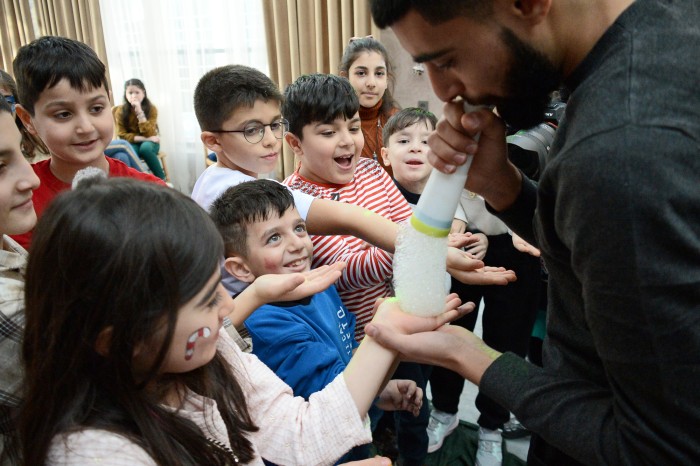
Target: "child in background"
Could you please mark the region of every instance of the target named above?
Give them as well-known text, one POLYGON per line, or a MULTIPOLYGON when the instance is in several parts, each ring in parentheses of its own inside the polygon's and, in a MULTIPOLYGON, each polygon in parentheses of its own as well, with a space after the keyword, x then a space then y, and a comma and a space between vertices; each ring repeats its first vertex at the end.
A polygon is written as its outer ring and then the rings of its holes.
MULTIPOLYGON (((411 107, 400 111, 390 118, 383 130, 383 139, 386 145, 381 150, 382 162, 388 167, 393 167, 393 178, 397 187, 412 208, 416 206, 424 189, 432 170, 427 157, 429 148, 427 139, 431 133, 435 131, 437 119, 433 113, 415 107, 411 107)), ((488 238, 478 230, 471 229, 473 242, 465 247, 465 251, 480 260, 484 258, 488 245, 488 238)), ((464 219, 462 209, 458 207, 455 218, 464 219)), ((466 218, 462 223, 463 229, 452 233, 461 233, 466 231, 466 218)), ((453 279, 452 287, 458 282, 453 279)))
MULTIPOLYGON (((69 189, 74 176, 80 170, 89 166, 101 169, 111 177, 129 177, 164 184, 161 180, 149 174, 138 172, 126 166, 121 162, 105 156, 104 151, 112 139, 114 124, 110 110, 109 93, 105 67, 91 48, 80 42, 62 37, 44 36, 20 48, 13 62, 14 72, 17 79, 19 99, 16 110, 24 125, 30 133, 41 138, 49 150, 50 158, 32 165, 41 182, 33 197, 36 213, 39 218, 47 205, 59 192, 69 189)), ((28 250, 33 233, 12 236, 20 244, 28 250)))
POLYGON ((16 126, 10 105, 0 97, 0 312, 0 326, 2 330, 0 337, 0 404, 0 465, 13 465, 20 464, 17 448, 12 442, 15 432, 15 423, 16 413, 21 402, 21 386, 23 379, 23 373, 21 365, 21 343, 24 327, 24 286, 27 256, 27 252, 7 235, 20 234, 32 229, 37 221, 31 198, 32 193, 39 185, 39 180, 21 151, 22 137, 16 126))
MULTIPOLYGON (((366 337, 345 371, 308 402, 294 393, 255 357, 241 351, 220 328, 223 320, 233 309, 233 302, 220 285, 219 261, 224 252, 222 238, 207 213, 180 192, 161 186, 124 179, 86 180, 74 190, 57 196, 40 220, 28 268, 26 287, 26 331, 23 349, 26 377, 25 401, 18 424, 25 464, 84 464, 88 461, 105 465, 140 464, 262 464, 261 458, 287 465, 327 464, 355 445, 369 441, 369 429, 363 418, 397 356, 366 337)), ((375 319, 403 334, 433 330, 460 314, 453 299, 445 313, 433 319, 404 315, 391 301, 378 307, 375 319)))
MULTIPOLYGON (((371 36, 361 38, 351 38, 340 60, 339 71, 340 75, 348 78, 358 96, 360 104, 359 114, 365 143, 361 155, 379 161, 380 150, 384 145, 383 140, 382 129, 390 117, 400 109, 393 99, 389 88, 393 83, 392 66, 385 48, 382 44, 371 36)), ((391 176, 391 166, 384 166, 391 176)))
MULTIPOLYGON (((345 369, 357 346, 354 336, 355 318, 343 305, 335 287, 331 285, 327 289, 301 300, 270 303, 257 309, 245 322, 253 343, 253 353, 291 387, 295 394, 306 399, 323 388, 345 369)), ((310 271, 313 246, 305 225, 294 206, 292 194, 286 187, 274 181, 262 179, 242 183, 227 190, 212 206, 210 213, 224 239, 227 271, 242 281, 251 283, 259 276, 272 273, 281 274, 305 272, 310 271)), ((406 410, 415 416, 420 411, 423 393, 411 380, 391 380, 379 396, 376 406, 385 410, 406 410)), ((361 459, 370 456, 367 447, 358 447, 345 459, 361 459)))
MULTIPOLYGON (((419 108, 407 108, 399 111, 390 118, 383 129, 383 139, 386 145, 381 150, 381 157, 384 164, 393 168, 394 182, 413 210, 418 202, 432 170, 427 158, 429 149, 427 139, 435 129, 437 122, 435 115, 419 108)), ((410 363, 400 365, 394 377, 410 377, 425 391, 432 367, 428 365, 410 363)), ((477 233, 472 236, 477 240, 466 248, 472 254, 486 249, 487 242, 484 234, 477 233)), ((429 433, 428 424, 430 413, 428 403, 425 403, 419 417, 423 422, 421 426, 429 433)), ((431 452, 429 436, 426 442, 420 445, 425 453, 431 452)), ((395 413, 395 421, 397 426, 401 425, 403 413, 395 413)), ((448 275, 446 282, 446 287, 451 282, 448 275)))
POLYGON ((22 151, 25 157, 31 164, 48 158, 50 153, 40 138, 28 132, 15 112, 15 106, 19 101, 16 84, 11 75, 0 69, 0 93, 10 105, 13 118, 15 118, 16 124, 22 136, 22 151))
POLYGON ((153 174, 159 178, 165 181, 165 174, 158 156, 160 145, 160 138, 158 134, 157 118, 158 114, 157 109, 150 101, 147 95, 145 86, 141 80, 134 78, 125 81, 123 104, 114 110, 114 119, 117 129, 117 137, 125 140, 132 144, 139 157, 143 159, 153 174))

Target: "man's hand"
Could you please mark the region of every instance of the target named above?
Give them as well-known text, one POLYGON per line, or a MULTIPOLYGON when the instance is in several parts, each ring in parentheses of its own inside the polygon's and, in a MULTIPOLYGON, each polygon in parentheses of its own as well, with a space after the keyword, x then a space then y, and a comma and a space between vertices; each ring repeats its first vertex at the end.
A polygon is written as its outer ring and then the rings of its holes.
POLYGON ((469 154, 473 156, 465 188, 483 196, 490 205, 499 212, 512 205, 520 192, 521 186, 521 173, 508 159, 504 123, 492 112, 484 107, 468 113, 464 112, 462 100, 445 104, 443 116, 433 133, 428 138, 430 148, 428 159, 432 166, 445 173, 453 173, 457 166, 465 163, 469 154))
POLYGON ((398 352, 402 360, 441 366, 458 373, 473 383, 478 385, 485 371, 495 359, 499 357, 500 353, 490 348, 478 337, 471 332, 459 326, 445 325, 440 327, 435 331, 430 331, 406 335, 396 331, 382 322, 372 322, 365 327, 366 334, 383 346, 398 352))

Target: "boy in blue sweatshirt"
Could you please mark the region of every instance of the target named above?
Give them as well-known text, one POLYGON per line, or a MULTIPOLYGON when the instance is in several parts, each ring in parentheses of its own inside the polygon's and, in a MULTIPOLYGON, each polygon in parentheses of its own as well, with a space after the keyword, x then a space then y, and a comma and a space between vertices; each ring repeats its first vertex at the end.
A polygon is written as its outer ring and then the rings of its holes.
MULTIPOLYGON (((357 345, 354 338, 355 316, 345 308, 335 288, 333 284, 325 290, 300 301, 270 303, 259 308, 244 321, 253 341, 253 353, 293 389, 294 394, 308 399, 313 393, 321 390, 346 368, 357 345)), ((272 180, 261 179, 241 183, 226 190, 211 206, 210 213, 224 240, 225 248, 225 270, 241 282, 250 283, 261 275, 305 272, 310 270, 313 254, 313 245, 306 229, 306 225, 296 208, 292 194, 286 187, 272 180)), ((411 380, 391 380, 378 396, 376 407, 386 410, 405 410, 417 415, 422 405, 423 391, 411 380)), ((360 459, 368 450, 359 450, 359 455, 343 459, 360 459)))

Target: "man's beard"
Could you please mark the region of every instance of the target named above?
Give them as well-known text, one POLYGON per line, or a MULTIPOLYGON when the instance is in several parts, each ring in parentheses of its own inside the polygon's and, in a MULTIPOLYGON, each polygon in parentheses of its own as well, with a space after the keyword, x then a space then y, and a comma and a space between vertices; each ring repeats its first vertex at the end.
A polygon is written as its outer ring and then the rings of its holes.
POLYGON ((509 29, 502 28, 502 39, 511 52, 512 60, 507 75, 506 82, 508 97, 501 100, 496 106, 499 115, 513 129, 527 129, 535 126, 544 121, 544 112, 550 101, 550 94, 560 86, 562 79, 562 75, 549 60, 546 56, 521 40, 509 29))

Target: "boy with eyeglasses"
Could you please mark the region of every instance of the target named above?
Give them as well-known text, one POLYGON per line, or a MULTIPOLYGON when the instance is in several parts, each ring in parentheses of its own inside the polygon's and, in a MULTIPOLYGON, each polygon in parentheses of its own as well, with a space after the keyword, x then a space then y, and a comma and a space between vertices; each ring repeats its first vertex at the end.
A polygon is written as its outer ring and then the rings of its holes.
MULTIPOLYGON (((204 208, 209 211, 212 204, 226 189, 242 182, 256 179, 259 174, 273 172, 281 152, 282 139, 289 126, 281 112, 282 95, 272 80, 260 71, 243 65, 227 65, 210 70, 200 79, 194 94, 195 113, 202 131, 201 139, 205 146, 217 155, 217 162, 206 169, 195 184, 191 197, 204 208)), ((391 256, 385 251, 393 252, 398 228, 392 221, 360 206, 323 199, 292 190, 297 211, 305 222, 310 233, 317 235, 351 235, 362 239, 376 246, 338 259, 348 262, 348 268, 352 269, 353 262, 368 255, 381 256, 391 264, 391 256)), ((482 270, 483 263, 461 254, 456 249, 448 255, 448 270, 463 281, 486 284, 507 282, 506 272, 482 270)), ((222 268, 223 284, 232 295, 243 290, 247 284, 236 279, 222 268)))

